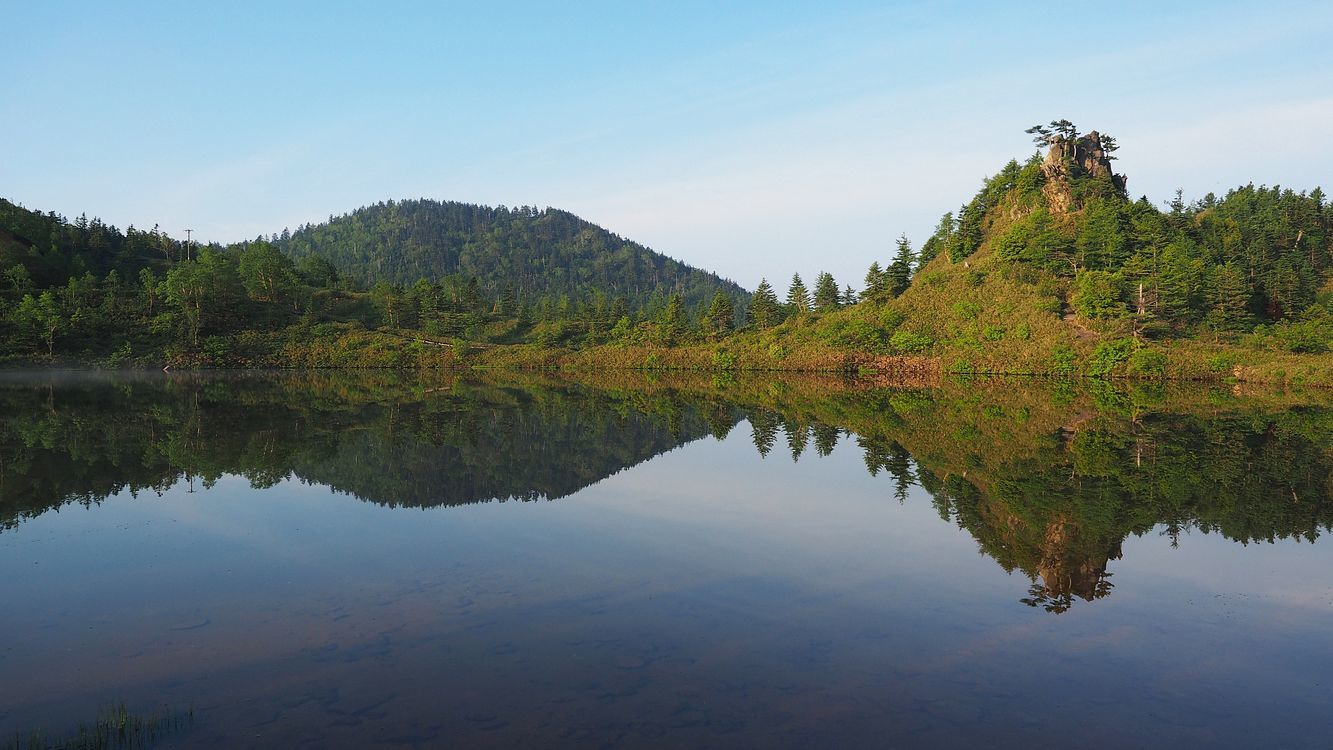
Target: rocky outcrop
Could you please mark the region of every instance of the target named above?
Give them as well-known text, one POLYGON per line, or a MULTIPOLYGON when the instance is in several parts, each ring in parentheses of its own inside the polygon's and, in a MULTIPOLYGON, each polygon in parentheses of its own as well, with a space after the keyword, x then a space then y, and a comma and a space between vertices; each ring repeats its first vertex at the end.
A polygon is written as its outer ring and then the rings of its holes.
POLYGON ((1071 182, 1076 178, 1090 178, 1108 181, 1119 193, 1124 194, 1126 190, 1126 179, 1124 175, 1114 173, 1111 166, 1111 158, 1103 144, 1103 139, 1097 131, 1093 131, 1073 139, 1055 136, 1049 140, 1049 150, 1042 167, 1047 182, 1043 190, 1051 211, 1060 213, 1078 209, 1071 182))

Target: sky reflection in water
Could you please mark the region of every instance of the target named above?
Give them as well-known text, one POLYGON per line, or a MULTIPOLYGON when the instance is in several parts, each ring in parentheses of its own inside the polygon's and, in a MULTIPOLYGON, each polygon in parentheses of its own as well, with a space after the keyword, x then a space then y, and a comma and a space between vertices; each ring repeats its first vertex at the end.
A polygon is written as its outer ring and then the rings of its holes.
MULTIPOLYGON (((227 471, 208 489, 201 480, 173 479, 162 494, 117 492, 98 505, 33 511, 0 534, 6 636, 0 649, 0 730, 73 727, 113 700, 139 707, 194 705, 200 720, 176 744, 508 745, 970 745, 1164 746, 1177 744, 1319 746, 1333 700, 1327 626, 1333 611, 1333 552, 1324 540, 1241 543, 1186 527, 1175 543, 1163 524, 1123 540, 1120 559, 1092 561, 1110 594, 1088 602, 1076 594, 1059 614, 1024 604, 1034 580, 978 551, 978 530, 941 513, 927 477, 896 498, 894 477, 866 471, 866 447, 844 432, 827 457, 810 445, 794 463, 782 432, 767 458, 756 452, 752 429, 743 405, 707 433, 701 420, 720 403, 678 397, 676 420, 618 402, 606 410, 556 399, 534 404, 502 388, 447 414, 483 411, 502 423, 517 411, 544 425, 622 425, 651 460, 595 481, 625 457, 602 464, 552 442, 543 449, 596 482, 556 501, 485 503, 433 508, 387 507, 289 477, 263 490, 227 471)), ((344 440, 386 441, 410 420, 382 405, 336 417, 344 440)), ((983 498, 977 516, 1012 525, 1050 510, 1016 508, 1012 517, 998 518, 983 498)), ((8 466, 35 469, 12 434, 6 434, 8 466)), ((1004 497, 999 473, 989 465, 975 481, 1004 497)), ((8 471, 9 499, 35 500, 8 471)), ((1048 546, 1078 534, 1041 530, 1048 546)), ((311 408, 301 415, 312 424, 335 417, 311 408)), ((257 428, 234 435, 248 446, 265 433, 257 428)), ((346 460, 346 444, 323 455, 346 460)), ((245 388, 218 399, 239 404, 245 388)), ((1078 562, 1057 569, 1077 578, 1078 562)), ((441 471, 467 471, 462 459, 441 471)))

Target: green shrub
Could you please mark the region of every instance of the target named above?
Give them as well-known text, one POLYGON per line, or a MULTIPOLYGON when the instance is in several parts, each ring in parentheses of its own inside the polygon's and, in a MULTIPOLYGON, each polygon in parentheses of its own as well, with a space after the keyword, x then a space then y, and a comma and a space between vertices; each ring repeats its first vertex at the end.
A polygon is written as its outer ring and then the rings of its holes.
POLYGON ((1003 339, 1006 331, 1003 327, 993 326, 984 326, 982 337, 989 341, 998 341, 1003 339))
POLYGON ((735 368, 737 359, 736 354, 723 350, 717 350, 712 357, 712 363, 714 368, 722 370, 731 370, 735 368))
POLYGON ((892 308, 886 307, 879 312, 879 321, 881 326, 887 330, 892 330, 896 329, 904 322, 906 318, 904 314, 892 308))
POLYGON ((1061 298, 1063 294, 1063 286, 1060 281, 1048 276, 1043 276, 1038 281, 1036 285, 1039 296, 1048 297, 1061 298))
POLYGON ((960 426, 955 430, 953 435, 954 439, 960 442, 969 442, 981 439, 984 435, 976 426, 964 424, 960 426))
POLYGON ((1015 261, 1022 259, 1031 239, 1032 231, 1031 223, 1026 217, 1016 222, 1001 236, 995 242, 996 253, 1001 259, 1015 261))
POLYGON ((932 408, 933 403, 929 397, 916 391, 898 391, 889 397, 889 403, 895 413, 903 415, 919 412, 932 408))
POLYGON ((837 328, 831 337, 834 343, 857 348, 866 351, 879 351, 883 349, 885 344, 884 331, 862 320, 852 320, 837 328))
POLYGON ((926 335, 906 330, 898 330, 889 338, 889 345, 896 352, 906 354, 912 354, 924 352, 934 344, 934 340, 926 335))
POLYGON ((1286 323, 1273 327, 1273 333, 1283 347, 1293 353, 1321 354, 1329 351, 1333 344, 1333 315, 1326 315, 1296 322, 1286 323))
POLYGON ((1041 282, 1043 278, 1040 272, 1030 266, 1018 264, 1008 264, 1001 266, 999 270, 1001 277, 1022 284, 1037 284, 1041 282))
POLYGON ((962 300, 955 303, 952 307, 953 312, 960 317, 969 320, 975 319, 983 309, 979 304, 966 300, 962 300))
POLYGON ((1127 311, 1121 297, 1120 282, 1117 275, 1103 271, 1080 271, 1076 280, 1076 290, 1073 296, 1072 305, 1079 315, 1088 318, 1111 318, 1121 316, 1127 311))
POLYGON ((1097 377, 1105 377, 1111 375, 1117 367, 1128 359, 1138 346, 1136 342, 1131 339, 1119 339, 1100 342, 1089 359, 1087 370, 1088 374, 1097 377))
POLYGON ((231 346, 229 341, 223 336, 214 335, 205 338, 201 344, 202 353, 211 361, 215 363, 222 363, 227 361, 231 353, 231 346))
POLYGON ((109 365, 116 366, 126 362, 132 357, 132 347, 130 342, 127 340, 122 343, 120 347, 109 356, 107 361, 109 365))
POLYGON ((1052 350, 1049 362, 1051 373, 1067 375, 1075 373, 1077 369, 1077 354, 1074 349, 1065 344, 1057 344, 1052 350))
POLYGON ((1165 376, 1168 359, 1165 353, 1157 350, 1144 348, 1137 350, 1130 355, 1126 364, 1126 371, 1130 376, 1149 378, 1161 378, 1165 376))

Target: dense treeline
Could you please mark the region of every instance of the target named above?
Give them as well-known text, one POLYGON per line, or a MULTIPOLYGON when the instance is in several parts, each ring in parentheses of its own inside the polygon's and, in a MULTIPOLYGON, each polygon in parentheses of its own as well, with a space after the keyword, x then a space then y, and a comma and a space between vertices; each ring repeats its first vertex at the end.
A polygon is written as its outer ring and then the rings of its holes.
MULTIPOLYGON (((850 287, 841 292, 830 274, 820 273, 812 295, 797 274, 783 303, 765 280, 752 303, 739 287, 631 244, 562 212, 494 209, 457 204, 385 204, 318 227, 303 227, 295 237, 262 238, 229 246, 188 244, 158 231, 119 230, 100 221, 38 213, 0 200, 0 301, 0 351, 21 355, 88 355, 114 363, 164 356, 177 361, 232 365, 281 364, 285 346, 339 346, 358 330, 384 329, 403 339, 577 347, 614 343, 671 346, 716 340, 741 327, 767 328, 803 312, 832 310, 857 300, 850 287), (362 226, 361 217, 418 215, 396 209, 405 205, 432 216, 422 205, 495 221, 528 239, 572 222, 580 227, 583 258, 556 241, 552 257, 576 270, 586 264, 596 272, 572 282, 579 294, 549 293, 561 287, 548 278, 538 293, 521 291, 515 284, 487 285, 477 276, 453 272, 400 285, 381 278, 364 289, 322 254, 284 254, 279 246, 295 247, 303 238, 362 226), (611 294, 626 284, 612 281, 621 260, 651 275, 641 279, 648 292, 611 294)), ((497 228, 482 245, 497 259, 511 240, 497 228)), ((399 256, 381 248, 385 258, 399 256)))
POLYGON ((332 266, 315 259, 297 266, 266 242, 251 242, 226 248, 216 245, 200 246, 176 240, 158 231, 119 230, 96 219, 70 221, 58 215, 32 212, 0 199, 0 350, 8 354, 88 354, 121 360, 138 355, 176 350, 199 351, 206 345, 221 346, 217 335, 249 330, 273 330, 314 314, 337 311, 337 304, 350 301, 332 266))
POLYGON ((542 300, 589 299, 599 294, 611 299, 625 298, 631 310, 662 309, 673 294, 680 294, 685 305, 694 309, 707 304, 718 291, 740 303, 747 295, 740 286, 624 239, 565 211, 550 208, 487 206, 423 200, 385 201, 315 225, 307 225, 271 238, 280 249, 297 260, 312 256, 327 259, 349 278, 368 287, 380 282, 408 287, 421 279, 436 280, 449 276, 476 279, 480 293, 494 299, 507 294, 536 307, 542 300))
MULTIPOLYGON (((254 364, 292 342, 336 340, 353 330, 382 328, 420 332, 428 337, 495 343, 537 342, 544 345, 585 346, 621 339, 670 343, 733 330, 748 295, 739 287, 615 237, 564 212, 496 209, 456 204, 428 204, 450 215, 478 218, 473 230, 487 229, 481 247, 503 267, 519 261, 533 246, 548 254, 537 263, 543 281, 526 290, 514 283, 496 283, 494 269, 483 268, 476 247, 464 242, 469 260, 442 276, 422 265, 423 276, 404 286, 380 277, 366 289, 322 255, 296 252, 296 260, 278 248, 347 229, 344 222, 301 229, 296 240, 284 234, 228 246, 188 244, 158 231, 119 230, 96 219, 69 219, 0 202, 0 353, 90 355, 115 362, 157 356, 220 364, 254 364)), ((400 240, 411 250, 416 239, 399 237, 391 226, 381 226, 380 254, 388 262, 400 256, 383 243, 400 240)), ((347 217, 357 227, 365 216, 400 216, 396 204, 385 204, 347 217)))
POLYGON ((63 285, 70 279, 91 275, 100 278, 115 270, 121 278, 135 278, 142 268, 162 269, 173 262, 186 259, 186 243, 172 239, 156 227, 146 232, 130 226, 123 232, 97 218, 88 219, 85 214, 72 221, 57 214, 31 211, 0 197, 0 272, 4 273, 3 285, 7 290, 27 292, 63 285))

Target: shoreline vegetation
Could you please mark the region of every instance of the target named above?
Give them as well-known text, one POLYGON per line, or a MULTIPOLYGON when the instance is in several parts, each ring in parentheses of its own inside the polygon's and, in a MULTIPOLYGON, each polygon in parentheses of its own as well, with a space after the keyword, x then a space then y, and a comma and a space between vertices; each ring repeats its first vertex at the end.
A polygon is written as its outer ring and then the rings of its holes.
POLYGON ((1191 380, 1333 387, 1333 208, 1322 192, 1249 185, 1187 203, 1179 194, 1162 209, 1128 195, 1125 177, 1112 171, 1116 140, 1061 120, 1028 129, 1040 150, 1024 162, 1010 161, 917 248, 903 235, 884 265, 872 261, 859 291, 821 271, 810 288, 794 273, 782 299, 765 278, 754 291, 651 251, 558 209, 486 207, 421 200, 381 203, 314 225, 230 245, 195 246, 160 233, 35 212, 0 199, 0 366, 4 367, 603 370, 854 373, 937 379, 953 375, 1028 375, 1149 380, 1191 380))
MULTIPOLYGON (((934 384, 953 377, 1072 379, 1222 383, 1333 388, 1333 357, 1258 351, 1219 343, 1187 342, 1168 347, 1137 349, 1165 357, 1163 367, 1152 372, 1135 372, 1126 365, 1092 373, 1087 366, 1052 368, 1005 364, 1003 354, 994 365, 952 366, 941 356, 877 355, 855 350, 815 346, 784 352, 769 342, 738 337, 725 343, 699 343, 673 347, 646 345, 606 345, 579 349, 523 344, 485 344, 424 338, 403 332, 350 329, 334 337, 316 336, 304 341, 287 331, 268 349, 249 340, 250 348, 240 359, 185 352, 143 357, 44 356, 7 358, 0 365, 2 370, 161 370, 385 370, 458 372, 496 370, 585 374, 612 370, 630 373, 667 373, 833 375, 890 380, 908 385, 934 384)), ((1014 352, 1011 362, 1018 363, 1041 352, 1014 352)), ((1097 352, 1094 346, 1081 351, 1083 362, 1097 352)))

